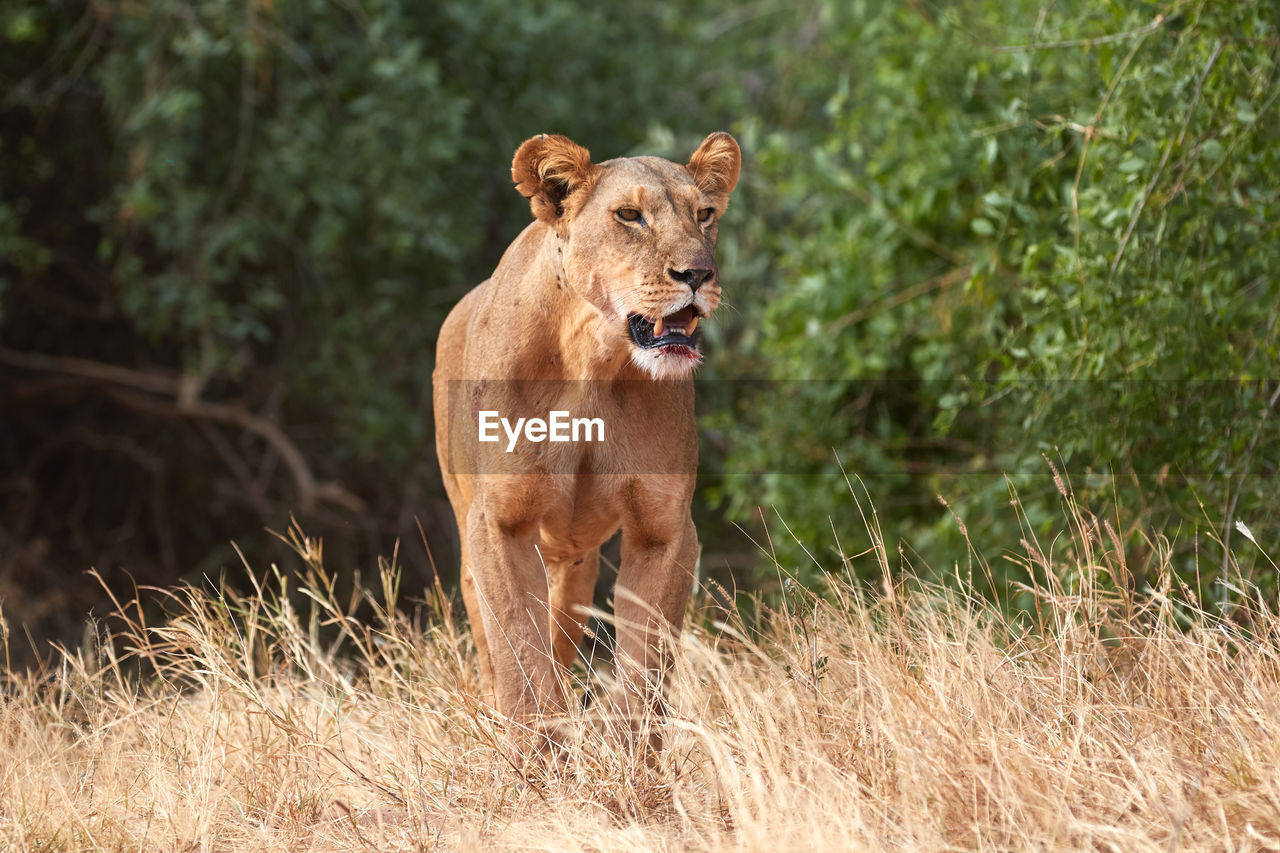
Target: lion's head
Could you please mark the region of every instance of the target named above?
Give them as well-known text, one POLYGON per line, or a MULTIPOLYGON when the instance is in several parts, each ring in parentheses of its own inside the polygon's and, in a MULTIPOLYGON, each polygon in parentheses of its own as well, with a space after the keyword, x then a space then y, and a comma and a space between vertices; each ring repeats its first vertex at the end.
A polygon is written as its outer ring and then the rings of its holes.
POLYGON ((530 199, 533 214, 556 234, 556 262, 562 282, 599 312, 619 345, 629 347, 633 362, 656 378, 687 376, 701 360, 698 324, 720 304, 721 288, 714 256, 719 220, 738 181, 741 156, 738 144, 727 132, 709 134, 685 166, 657 157, 620 158, 592 164, 589 152, 564 136, 535 136, 521 145, 513 158, 512 175, 519 191, 530 199))

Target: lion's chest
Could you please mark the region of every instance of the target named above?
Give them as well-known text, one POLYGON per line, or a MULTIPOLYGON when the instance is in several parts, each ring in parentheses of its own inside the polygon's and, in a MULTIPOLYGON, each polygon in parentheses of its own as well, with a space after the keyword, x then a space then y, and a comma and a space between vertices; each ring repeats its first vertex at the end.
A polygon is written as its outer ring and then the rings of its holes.
POLYGON ((597 547, 609 538, 619 527, 622 519, 621 506, 622 484, 614 478, 603 478, 595 476, 564 477, 544 505, 540 527, 540 539, 545 550, 575 555, 597 547))

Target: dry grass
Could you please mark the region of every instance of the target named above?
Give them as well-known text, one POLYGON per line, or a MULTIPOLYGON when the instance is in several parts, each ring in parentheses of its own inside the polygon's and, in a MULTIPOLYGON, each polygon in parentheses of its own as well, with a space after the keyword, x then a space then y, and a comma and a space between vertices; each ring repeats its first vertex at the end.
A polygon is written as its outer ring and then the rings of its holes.
MULTIPOLYGON (((526 778, 497 749, 501 725, 479 700, 476 666, 467 634, 443 614, 417 628, 391 608, 359 623, 336 601, 316 543, 297 539, 309 566, 301 588, 306 606, 294 610, 287 577, 274 570, 249 597, 187 589, 170 592, 173 615, 162 627, 143 624, 134 607, 122 607, 123 627, 95 653, 67 654, 56 672, 7 676, 0 720, 0 850, 561 850, 1062 849, 1280 849, 1280 628, 1273 604, 1244 589, 1229 623, 1196 609, 1153 556, 1163 584, 1142 594, 1117 593, 1130 574, 1112 536, 1070 506, 1071 535, 1049 550, 1023 542, 1022 554, 1037 578, 1034 616, 1013 621, 976 597, 905 581, 870 599, 836 579, 822 599, 793 588, 785 607, 749 633, 734 614, 707 608, 694 613, 671 684, 673 707, 662 758, 646 764, 586 711, 563 763, 526 778)), ((395 572, 384 567, 376 601, 396 603, 395 572)))

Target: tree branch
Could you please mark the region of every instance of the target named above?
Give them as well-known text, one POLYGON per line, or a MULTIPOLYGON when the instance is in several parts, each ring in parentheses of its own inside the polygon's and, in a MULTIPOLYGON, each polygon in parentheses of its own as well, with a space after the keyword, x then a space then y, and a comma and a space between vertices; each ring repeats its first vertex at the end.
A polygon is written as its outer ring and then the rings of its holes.
POLYGON ((302 510, 310 511, 321 501, 337 504, 357 513, 365 511, 365 502, 339 484, 331 482, 317 482, 301 451, 278 424, 256 415, 240 405, 209 402, 199 398, 189 376, 166 371, 142 371, 84 359, 27 353, 0 347, 0 363, 25 369, 76 376, 102 384, 107 395, 121 404, 138 411, 163 417, 185 417, 233 424, 261 438, 279 453, 289 471, 297 489, 302 510), (138 393, 138 390, 170 398, 166 400, 138 393))
POLYGON ((154 371, 141 371, 95 361, 71 357, 60 357, 21 352, 0 346, 0 363, 30 370, 70 375, 101 382, 107 382, 159 394, 179 394, 181 382, 178 375, 170 372, 154 371))
POLYGON ((1165 23, 1165 14, 1159 13, 1149 23, 1139 28, 1123 32, 1094 37, 1015 45, 995 45, 994 50, 999 53, 1019 52, 1078 47, 1089 47, 1101 44, 1112 43, 1147 35, 1165 23))

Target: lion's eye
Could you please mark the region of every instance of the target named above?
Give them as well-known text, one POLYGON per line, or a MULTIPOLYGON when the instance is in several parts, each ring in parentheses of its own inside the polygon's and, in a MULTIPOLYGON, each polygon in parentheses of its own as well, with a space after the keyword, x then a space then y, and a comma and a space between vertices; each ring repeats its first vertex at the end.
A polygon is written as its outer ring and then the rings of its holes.
POLYGON ((642 215, 639 210, 632 208, 620 208, 615 212, 617 217, 624 222, 637 222, 641 219, 642 215))
POLYGON ((697 218, 700 223, 706 223, 710 221, 715 212, 713 208, 703 208, 698 211, 697 218))

